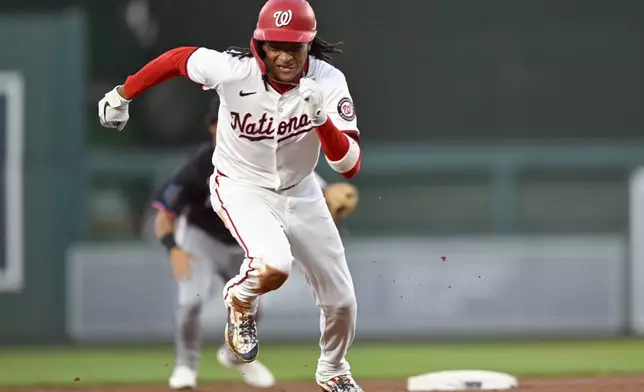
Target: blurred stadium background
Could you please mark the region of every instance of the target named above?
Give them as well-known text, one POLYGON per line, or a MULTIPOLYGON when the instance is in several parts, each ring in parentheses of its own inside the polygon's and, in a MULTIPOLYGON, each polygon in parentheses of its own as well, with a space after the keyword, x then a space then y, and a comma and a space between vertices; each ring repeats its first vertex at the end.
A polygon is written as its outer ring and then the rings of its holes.
MULTIPOLYGON (((492 347, 505 359, 497 367, 529 374, 554 371, 562 361, 578 372, 618 369, 644 373, 644 348, 637 338, 644 333, 644 203, 644 186, 638 182, 638 168, 644 164, 644 2, 636 0, 484 1, 452 0, 412 1, 310 0, 318 15, 320 35, 330 41, 345 41, 345 52, 335 63, 347 74, 363 134, 364 160, 361 173, 354 181, 361 193, 357 211, 342 227, 359 302, 358 363, 376 375, 408 375, 409 367, 397 369, 372 363, 380 352, 404 351, 429 363, 414 369, 432 368, 432 353, 442 353, 442 367, 478 366, 487 363, 492 347), (458 343, 468 339, 508 339, 610 338, 594 355, 565 356, 562 350, 587 348, 591 345, 525 343, 522 355, 503 345, 458 343), (450 341, 453 346, 418 346, 420 341, 450 341)), ((227 2, 208 0, 1 0, 0 5, 0 124, 3 165, 0 199, 0 342, 13 348, 0 349, 0 383, 27 382, 9 371, 27 360, 32 375, 41 371, 43 382, 70 381, 52 368, 52 359, 72 355, 74 345, 169 344, 173 333, 174 286, 164 250, 145 233, 145 205, 149 196, 192 147, 209 137, 202 122, 210 96, 186 80, 176 79, 145 93, 131 107, 131 121, 122 133, 101 128, 94 108, 102 95, 155 56, 175 46, 192 45, 220 49, 248 43, 262 0, 227 2), (65 346, 56 351, 39 345, 65 346)), ((318 313, 305 283, 296 273, 283 289, 267 297, 262 339, 274 342, 274 360, 299 352, 313 365, 318 313), (310 343, 300 350, 297 341, 310 343)), ((109 363, 127 355, 143 367, 170 360, 169 347, 143 352, 91 351, 109 363)), ((217 340, 223 335, 222 309, 217 299, 206 311, 207 336, 217 340)), ((328 181, 340 180, 322 160, 319 169, 328 181)), ((138 377, 146 382, 155 377, 141 370, 138 377)), ((118 374, 93 375, 118 382, 118 374)))

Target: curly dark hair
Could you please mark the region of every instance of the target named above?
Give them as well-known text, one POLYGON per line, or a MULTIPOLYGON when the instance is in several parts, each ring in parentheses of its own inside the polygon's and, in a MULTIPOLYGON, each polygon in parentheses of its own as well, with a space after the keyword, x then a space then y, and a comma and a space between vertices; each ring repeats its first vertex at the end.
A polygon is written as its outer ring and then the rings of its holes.
MULTIPOLYGON (((344 42, 330 43, 316 36, 312 42, 309 54, 318 59, 326 62, 330 64, 332 63, 332 55, 338 53, 338 54, 343 53, 341 48, 344 42)), ((242 58, 247 57, 251 57, 253 56, 250 48, 245 48, 233 46, 227 49, 227 52, 236 57, 242 58)), ((262 41, 257 41, 258 45, 258 52, 263 56, 263 51, 261 47, 262 41)))

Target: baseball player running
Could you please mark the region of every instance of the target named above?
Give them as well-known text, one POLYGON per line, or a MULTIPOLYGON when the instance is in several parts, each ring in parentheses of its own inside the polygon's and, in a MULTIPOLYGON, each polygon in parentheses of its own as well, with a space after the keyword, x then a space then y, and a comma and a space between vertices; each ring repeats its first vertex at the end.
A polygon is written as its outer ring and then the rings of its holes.
MULTIPOLYGON (((208 180, 213 171, 212 156, 216 143, 215 139, 220 99, 216 96, 212 100, 210 110, 206 116, 206 124, 213 137, 211 142, 205 142, 155 193, 151 204, 156 210, 154 230, 157 237, 168 249, 174 275, 178 283, 178 306, 176 315, 175 352, 175 368, 169 380, 170 387, 177 390, 196 388, 198 367, 201 348, 201 312, 205 301, 211 299, 214 280, 217 275, 226 283, 237 274, 244 260, 244 251, 239 245, 210 206, 208 180)), ((258 361, 246 363, 239 360, 223 345, 218 352, 217 359, 224 367, 237 370, 249 385, 260 388, 270 387, 276 382, 270 371, 258 361)), ((345 182, 327 185, 326 181, 316 174, 335 221, 339 222, 356 208, 358 197, 357 188, 345 182)))
POLYGON ((306 0, 268 0, 261 10, 249 49, 235 48, 225 52, 199 47, 181 47, 170 50, 153 60, 108 93, 97 105, 102 126, 123 130, 129 118, 129 103, 145 90, 175 76, 183 76, 207 89, 214 89, 221 97, 217 142, 212 161, 215 169, 210 179, 211 204, 244 251, 245 257, 240 272, 225 285, 223 298, 228 314, 225 337, 229 349, 241 362, 252 363, 260 353, 256 314, 258 297, 281 287, 289 275, 292 263, 297 259, 312 287, 321 313, 320 355, 315 376, 317 383, 325 392, 362 392, 352 377, 346 355, 355 335, 357 306, 353 283, 340 236, 313 172, 322 149, 329 166, 349 180, 360 170, 361 154, 355 110, 344 74, 330 63, 332 54, 341 52, 337 44, 329 44, 317 36, 315 13, 306 0))

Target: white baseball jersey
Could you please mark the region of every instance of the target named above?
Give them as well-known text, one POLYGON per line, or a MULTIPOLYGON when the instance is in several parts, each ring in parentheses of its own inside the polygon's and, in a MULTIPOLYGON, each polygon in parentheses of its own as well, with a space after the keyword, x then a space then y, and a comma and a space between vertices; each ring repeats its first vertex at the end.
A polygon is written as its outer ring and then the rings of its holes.
MULTIPOLYGON (((321 145, 314 128, 308 118, 298 87, 281 94, 264 81, 256 59, 252 57, 238 58, 229 53, 199 47, 190 57, 187 63, 187 74, 191 80, 202 85, 205 90, 215 89, 221 98, 216 146, 213 156, 213 164, 218 171, 235 180, 271 189, 284 189, 297 184, 312 173, 318 162, 321 145)), ((358 131, 356 114, 344 74, 332 65, 309 56, 308 70, 305 76, 313 78, 322 89, 324 96, 324 106, 330 119, 340 131, 358 131)))

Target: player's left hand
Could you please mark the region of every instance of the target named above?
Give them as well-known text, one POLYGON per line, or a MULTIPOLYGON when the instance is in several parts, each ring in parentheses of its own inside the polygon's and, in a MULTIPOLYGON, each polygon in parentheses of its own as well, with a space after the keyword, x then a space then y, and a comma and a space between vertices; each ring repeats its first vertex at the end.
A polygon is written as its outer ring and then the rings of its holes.
POLYGON ((305 103, 307 114, 313 125, 318 126, 326 122, 327 118, 327 114, 323 108, 324 99, 321 87, 311 78, 302 78, 300 81, 299 91, 301 96, 305 103))
POLYGON ((358 191, 356 187, 349 183, 345 182, 341 182, 328 185, 324 190, 324 196, 334 221, 337 223, 344 219, 348 215, 352 213, 356 207, 358 200, 358 191))

